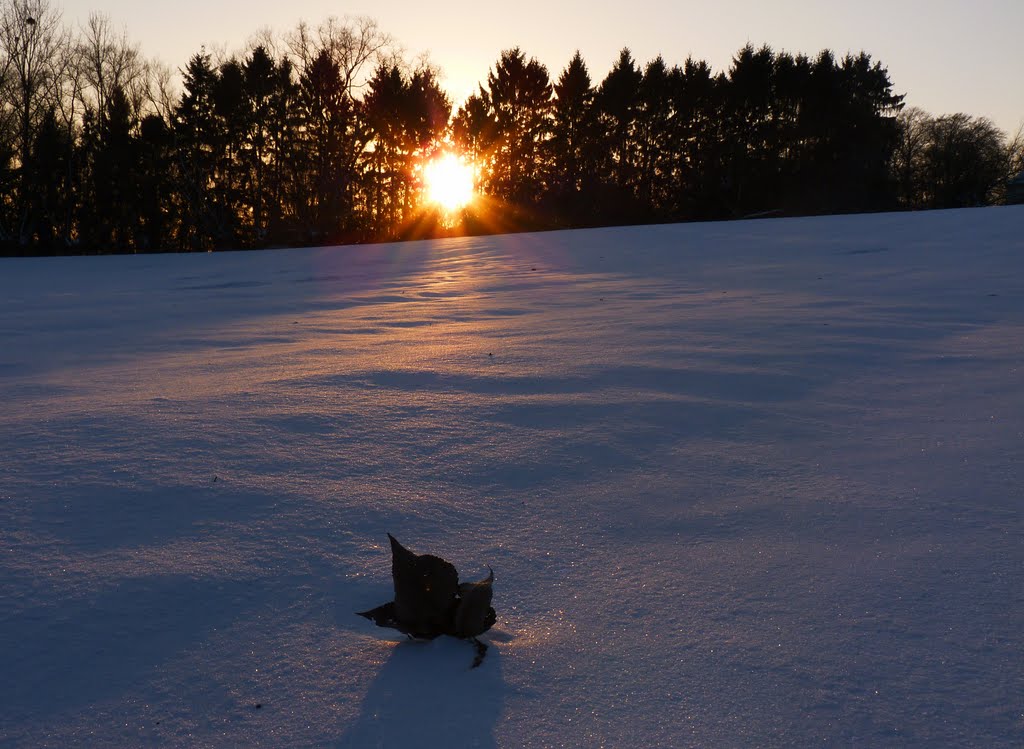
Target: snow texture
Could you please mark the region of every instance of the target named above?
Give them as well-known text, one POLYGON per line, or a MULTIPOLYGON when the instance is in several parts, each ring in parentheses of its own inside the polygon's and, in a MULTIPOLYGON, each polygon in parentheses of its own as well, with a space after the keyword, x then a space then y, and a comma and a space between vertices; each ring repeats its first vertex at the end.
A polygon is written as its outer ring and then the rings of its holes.
POLYGON ((1024 436, 1024 208, 607 229, 374 246, 198 255, 2 260, 0 275, 0 743, 3 747, 470 747, 1021 746, 1024 741, 1024 552, 1021 517, 1024 436), (391 596, 388 531, 414 551, 449 558, 468 580, 495 570, 496 623, 484 665, 471 671, 472 645, 451 638, 409 643, 355 615, 391 596))

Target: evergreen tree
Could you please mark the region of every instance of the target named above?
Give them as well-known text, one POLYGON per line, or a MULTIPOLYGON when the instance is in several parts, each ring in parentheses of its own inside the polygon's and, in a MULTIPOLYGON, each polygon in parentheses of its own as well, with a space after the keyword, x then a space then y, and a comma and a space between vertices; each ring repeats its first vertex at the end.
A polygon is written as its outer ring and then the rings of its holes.
POLYGON ((593 201, 598 179, 598 144, 597 113, 595 105, 595 91, 587 67, 578 50, 553 85, 554 98, 549 146, 552 171, 550 184, 553 208, 560 217, 571 224, 587 223, 597 218, 593 214, 593 201))
POLYGON ((602 167, 602 179, 611 190, 604 200, 603 211, 611 220, 634 221, 641 211, 635 197, 639 176, 637 137, 637 120, 640 106, 639 91, 644 74, 637 67, 628 48, 623 48, 619 58, 599 87, 597 101, 602 132, 602 152, 604 156, 602 167))
POLYGON ((427 67, 415 72, 409 80, 402 109, 403 140, 407 155, 408 180, 403 183, 404 191, 401 202, 403 210, 401 236, 426 236, 432 231, 422 203, 423 196, 422 169, 430 156, 435 154, 446 137, 452 112, 451 102, 440 87, 433 71, 427 67))
POLYGON ((302 172, 303 165, 309 162, 304 155, 302 138, 303 112, 299 87, 290 58, 284 57, 277 62, 270 96, 266 104, 266 119, 261 122, 266 139, 266 188, 265 217, 257 226, 266 226, 260 232, 261 241, 294 242, 299 235, 308 236, 308 227, 304 234, 301 230, 300 217, 309 201, 302 172))
POLYGON ((773 52, 767 45, 756 50, 748 43, 734 58, 728 76, 728 88, 727 107, 725 111, 726 137, 731 146, 728 154, 727 183, 729 187, 728 200, 734 217, 776 207, 772 203, 777 193, 779 175, 770 132, 775 62, 773 52))
POLYGON ((31 158, 22 183, 26 190, 26 213, 30 218, 23 230, 24 245, 33 245, 33 254, 56 254, 64 249, 63 225, 66 208, 65 202, 70 191, 65 184, 68 176, 66 161, 70 150, 65 129, 58 123, 54 112, 50 110, 42 118, 34 133, 34 138, 31 148, 31 158))
POLYGON ((370 228, 377 235, 392 236, 401 222, 400 203, 410 175, 404 145, 404 110, 408 89, 406 81, 397 66, 381 65, 368 84, 368 91, 362 103, 361 111, 372 139, 369 153, 365 156, 370 228))
POLYGON ((678 156, 675 171, 675 216, 686 219, 707 219, 720 217, 724 212, 721 196, 725 175, 723 140, 721 136, 722 106, 724 79, 714 77, 708 63, 687 58, 677 77, 674 89, 678 156))
POLYGON ((106 98, 106 111, 100 120, 99 135, 92 171, 93 185, 92 189, 94 216, 91 225, 92 232, 91 243, 100 252, 124 252, 136 248, 138 181, 139 174, 138 151, 133 133, 133 118, 131 108, 123 88, 115 86, 106 98))
POLYGON ((404 118, 412 146, 421 152, 443 137, 448 127, 452 114, 452 103, 441 87, 434 72, 427 67, 415 72, 409 81, 407 106, 404 118))
POLYGON ((845 147, 843 169, 845 181, 837 199, 846 211, 878 210, 891 207, 895 202, 895 189, 890 178, 891 164, 899 135, 899 129, 896 119, 903 106, 903 96, 894 94, 887 70, 877 63, 873 63, 870 56, 862 52, 856 56, 847 55, 842 64, 843 97, 845 116, 838 137, 845 147))
POLYGON ((774 188, 779 200, 776 207, 789 212, 801 210, 798 196, 807 166, 808 148, 800 127, 800 117, 811 74, 811 62, 805 55, 794 56, 787 53, 776 55, 773 76, 773 95, 771 105, 771 122, 769 130, 770 146, 777 168, 777 183, 774 188))
POLYGON ((336 240, 354 231, 355 225, 353 210, 357 184, 356 161, 365 141, 357 127, 354 114, 354 107, 342 79, 340 67, 326 50, 321 50, 299 77, 298 120, 301 136, 297 147, 301 163, 296 175, 301 196, 296 198, 296 216, 300 227, 309 232, 310 239, 319 242, 336 240))
POLYGON ((372 139, 364 160, 367 168, 371 229, 379 236, 388 237, 402 235, 413 220, 418 201, 417 175, 429 150, 444 134, 452 108, 429 69, 419 70, 408 80, 396 66, 381 65, 370 82, 360 110, 372 139))
POLYGON ((263 242, 268 235, 268 165, 272 157, 273 108, 276 89, 282 81, 277 65, 264 46, 260 45, 253 49, 243 67, 243 84, 247 105, 246 111, 247 115, 244 147, 242 154, 246 178, 245 206, 249 217, 248 225, 249 243, 256 244, 263 242))
POLYGON ((488 88, 481 93, 494 129, 494 140, 489 150, 488 177, 491 193, 515 205, 524 206, 536 203, 538 196, 543 193, 547 179, 546 142, 549 137, 552 88, 546 68, 533 57, 528 62, 519 47, 503 52, 493 71, 488 74, 488 88))
POLYGON ((214 245, 215 201, 213 190, 219 157, 218 146, 220 139, 214 102, 217 75, 211 64, 209 55, 204 52, 193 56, 184 72, 184 92, 175 114, 175 131, 176 149, 179 162, 179 212, 178 243, 182 248, 194 251, 212 249, 214 245))
POLYGON ((134 205, 137 212, 138 226, 137 247, 139 251, 148 252, 166 251, 173 246, 171 230, 176 222, 171 197, 173 193, 173 135, 165 120, 157 114, 150 114, 140 122, 138 145, 138 190, 134 205))
POLYGON ((232 57, 219 67, 212 85, 212 102, 215 115, 212 143, 214 171, 212 177, 213 217, 216 235, 215 242, 218 247, 236 247, 245 244, 242 215, 249 162, 248 153, 248 136, 252 126, 253 116, 245 85, 245 72, 240 62, 232 57))
POLYGON ((478 164, 485 178, 480 187, 486 193, 490 194, 491 184, 489 177, 494 157, 495 145, 497 141, 497 126, 482 89, 479 93, 470 95, 453 117, 451 128, 453 141, 461 152, 474 163, 478 164))
POLYGON ((676 170, 675 156, 680 150, 680 138, 675 128, 678 115, 674 107, 673 89, 677 86, 678 70, 669 70, 660 55, 646 66, 638 91, 637 114, 637 126, 635 132, 637 178, 638 182, 635 197, 646 213, 645 218, 667 218, 673 190, 673 177, 676 170))

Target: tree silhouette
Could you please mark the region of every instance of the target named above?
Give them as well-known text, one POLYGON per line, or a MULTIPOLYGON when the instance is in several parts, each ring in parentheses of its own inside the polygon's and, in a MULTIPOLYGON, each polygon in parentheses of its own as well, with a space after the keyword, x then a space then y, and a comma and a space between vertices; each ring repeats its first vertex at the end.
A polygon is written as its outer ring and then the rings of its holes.
POLYGON ((1011 144, 991 122, 964 114, 936 117, 904 107, 884 67, 864 52, 838 57, 826 49, 812 57, 747 44, 723 73, 692 57, 675 66, 661 56, 640 65, 626 47, 598 85, 578 51, 552 83, 546 67, 517 47, 503 51, 481 86, 454 112, 429 64, 410 65, 372 19, 329 19, 315 27, 302 24, 281 39, 267 32, 245 52, 214 63, 204 50, 187 61, 181 95, 171 93, 169 70, 145 62, 140 51, 102 15, 93 14, 75 37, 46 0, 31 0, 0 6, 0 246, 6 252, 205 250, 430 236, 440 215, 426 206, 421 172, 430 156, 452 148, 474 165, 482 197, 464 215, 463 231, 495 231, 788 214, 963 206, 1000 201, 1007 177, 1022 167, 1021 137, 1011 144))
POLYGON ((122 87, 114 86, 105 96, 105 108, 98 118, 87 117, 85 140, 89 144, 87 170, 87 194, 90 198, 85 204, 87 212, 83 218, 81 240, 90 246, 100 248, 107 252, 134 251, 138 245, 139 220, 137 205, 141 167, 138 160, 139 150, 133 131, 133 118, 130 105, 122 87))
POLYGON ((456 145, 470 160, 478 165, 485 178, 480 187, 484 192, 490 192, 491 184, 487 177, 490 171, 488 167, 494 157, 492 153, 497 139, 497 127, 482 89, 480 93, 469 96, 454 116, 451 127, 452 137, 456 145))
POLYGON ((927 125, 927 143, 924 149, 922 174, 927 205, 932 208, 948 208, 985 205, 990 199, 992 193, 1003 186, 1007 172, 1007 157, 1004 135, 986 118, 974 118, 961 112, 932 119, 927 125))
POLYGON ((644 75, 637 67, 628 48, 624 48, 614 66, 600 85, 597 96, 597 103, 604 142, 601 176, 611 190, 603 202, 603 210, 616 219, 626 221, 635 220, 640 211, 634 196, 639 174, 638 158, 639 150, 636 143, 637 120, 640 106, 639 91, 644 75))
POLYGON ((138 183, 137 206, 139 227, 136 246, 139 251, 150 252, 167 250, 173 247, 171 228, 175 222, 172 200, 174 180, 174 151, 173 134, 164 119, 158 115, 152 114, 145 117, 140 124, 138 144, 138 183))
POLYGON ((195 251, 213 249, 215 236, 215 198, 213 190, 216 178, 216 168, 219 158, 218 147, 220 140, 214 103, 217 75, 211 64, 210 56, 204 52, 193 55, 184 73, 184 92, 175 114, 176 151, 179 164, 178 177, 180 181, 178 243, 182 248, 195 251))
POLYGON ((680 218, 695 219, 719 218, 723 213, 721 196, 724 179, 724 154, 720 135, 721 119, 720 115, 723 83, 712 74, 710 66, 705 62, 688 58, 677 75, 674 89, 677 152, 675 172, 674 215, 680 218))
POLYGON ((777 142, 773 137, 771 104, 773 100, 774 54, 768 46, 756 50, 748 43, 736 56, 728 73, 726 108, 724 113, 725 139, 731 146, 727 156, 728 203, 734 216, 740 216, 774 207, 770 201, 778 188, 778 167, 775 161, 777 142))
POLYGON ((368 84, 368 90, 363 102, 362 112, 371 137, 371 149, 366 158, 367 167, 368 209, 371 230, 384 236, 391 236, 401 223, 404 200, 411 176, 406 139, 408 85, 397 66, 389 67, 382 65, 368 84))
POLYGON ((552 165, 549 185, 552 211, 564 222, 570 225, 588 223, 596 219, 593 209, 598 180, 599 136, 595 92, 587 67, 578 50, 553 85, 554 98, 549 146, 549 159, 552 165))
POLYGON ((354 118, 354 106, 343 81, 340 66, 327 49, 322 49, 300 76, 298 96, 298 121, 299 129, 297 183, 306 199, 296 201, 296 217, 299 227, 307 227, 309 239, 317 242, 336 239, 354 230, 353 208, 357 176, 356 165, 357 151, 362 149, 362 137, 354 118))
POLYGON ((32 243, 34 221, 32 193, 37 190, 30 182, 42 172, 33 165, 34 158, 40 152, 33 148, 39 127, 48 126, 56 104, 54 94, 58 89, 55 78, 59 75, 61 54, 70 39, 61 25, 60 13, 46 0, 25 0, 4 4, 0 9, 0 49, 4 54, 2 89, 4 96, 3 104, 11 108, 12 137, 8 138, 15 157, 16 188, 10 196, 9 224, 0 228, 3 236, 23 247, 32 243))
POLYGON ((444 135, 451 112, 451 106, 430 69, 422 69, 407 78, 397 66, 382 65, 370 82, 360 110, 372 139, 371 146, 364 154, 364 177, 368 198, 370 228, 377 236, 390 237, 403 235, 414 221, 420 191, 417 176, 429 151, 444 135))
POLYGON ((675 125, 676 117, 674 92, 679 75, 678 69, 669 70, 661 56, 646 65, 638 90, 637 113, 635 132, 636 164, 636 186, 634 197, 649 219, 669 217, 672 197, 675 189, 676 156, 681 148, 675 125))
POLYGON ((241 225, 248 154, 246 142, 253 118, 245 86, 245 72, 238 59, 233 57, 220 65, 212 84, 212 100, 214 116, 211 145, 213 153, 212 196, 212 216, 216 233, 215 241, 218 246, 246 245, 241 225))
POLYGON ((544 190, 547 175, 546 142, 550 134, 550 122, 552 88, 546 68, 533 57, 529 61, 518 47, 503 52, 493 71, 488 74, 488 86, 480 92, 493 125, 493 140, 488 152, 485 167, 491 193, 515 205, 524 206, 536 202, 538 194, 544 190))
POLYGON ((34 242, 42 253, 59 253, 63 248, 63 219, 69 192, 66 185, 68 171, 66 161, 69 150, 66 133, 58 122, 54 111, 50 110, 43 117, 35 131, 28 166, 24 171, 22 183, 26 191, 23 211, 28 218, 22 229, 24 241, 34 242))
POLYGON ((293 242, 301 236, 309 236, 310 226, 299 224, 300 206, 308 204, 309 194, 302 191, 301 165, 307 162, 307 156, 303 148, 301 125, 303 114, 300 83, 296 81, 294 67, 289 57, 278 60, 273 76, 273 85, 266 108, 266 119, 261 122, 266 139, 266 201, 265 236, 267 241, 282 242, 293 242))
POLYGON ((249 243, 257 245, 265 240, 268 234, 268 166, 273 157, 273 132, 275 93, 281 79, 275 62, 264 46, 258 45, 250 54, 243 67, 243 87, 247 104, 242 158, 248 187, 245 204, 251 218, 249 225, 249 243))

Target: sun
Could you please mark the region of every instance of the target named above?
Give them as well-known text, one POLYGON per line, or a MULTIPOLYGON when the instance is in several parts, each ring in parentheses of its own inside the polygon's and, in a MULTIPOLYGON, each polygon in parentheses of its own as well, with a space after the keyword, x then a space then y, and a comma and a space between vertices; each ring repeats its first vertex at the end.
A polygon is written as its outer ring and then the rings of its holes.
POLYGON ((424 168, 424 178, 427 200, 448 212, 454 212, 471 203, 475 195, 475 180, 472 166, 452 153, 446 153, 428 162, 424 168))

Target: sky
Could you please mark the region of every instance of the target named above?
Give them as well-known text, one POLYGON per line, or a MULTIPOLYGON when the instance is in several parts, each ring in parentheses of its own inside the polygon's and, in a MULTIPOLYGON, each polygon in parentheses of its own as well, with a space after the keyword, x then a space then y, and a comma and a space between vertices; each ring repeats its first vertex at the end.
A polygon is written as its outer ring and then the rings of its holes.
POLYGON ((1024 63, 1019 36, 1024 24, 1024 1, 1016 0, 868 0, 837 2, 833 0, 731 0, 722 4, 698 0, 633 0, 627 3, 608 3, 597 0, 524 0, 496 3, 462 0, 433 4, 415 0, 351 0, 346 3, 317 0, 284 3, 271 0, 178 0, 172 3, 140 3, 136 0, 51 0, 71 23, 83 22, 92 11, 104 13, 142 47, 144 53, 179 69, 202 47, 240 51, 259 29, 290 30, 302 19, 314 25, 328 16, 371 16, 413 57, 425 52, 442 69, 443 83, 457 106, 484 79, 503 49, 517 46, 546 65, 554 79, 578 48, 597 83, 607 74, 622 48, 628 46, 641 64, 661 54, 669 64, 681 63, 689 56, 708 61, 715 70, 727 70, 734 54, 747 42, 811 56, 826 47, 840 53, 865 51, 888 68, 896 92, 907 94, 907 103, 937 115, 958 112, 988 117, 1011 135, 1024 123, 1024 63))

